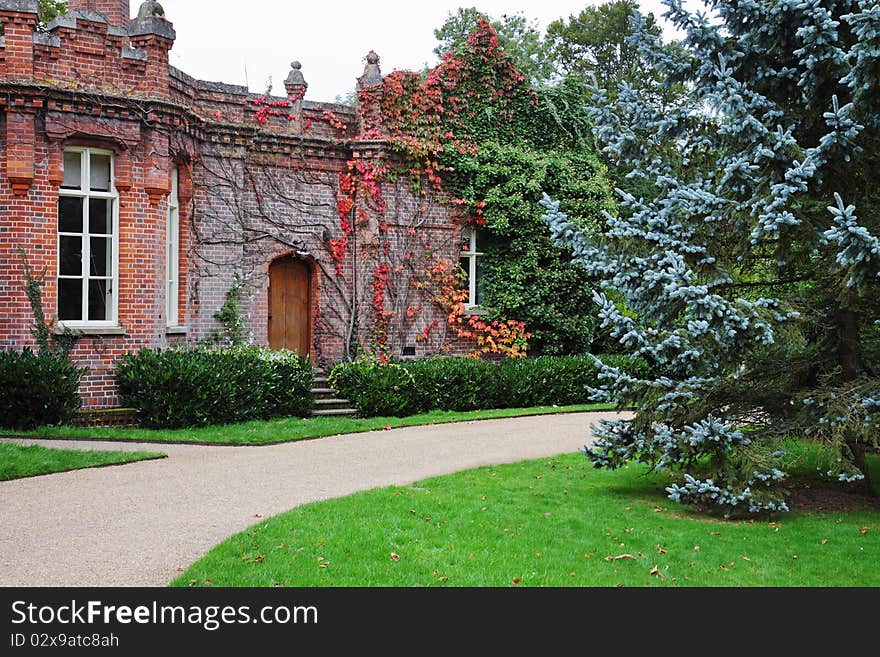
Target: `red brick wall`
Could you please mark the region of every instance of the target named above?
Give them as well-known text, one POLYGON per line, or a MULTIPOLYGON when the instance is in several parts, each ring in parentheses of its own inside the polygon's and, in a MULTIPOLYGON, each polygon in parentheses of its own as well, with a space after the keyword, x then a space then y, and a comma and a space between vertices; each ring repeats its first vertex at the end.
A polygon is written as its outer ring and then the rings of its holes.
MULTIPOLYGON (((63 148, 74 144, 113 150, 119 202, 118 320, 123 332, 85 335, 75 346, 72 359, 90 369, 81 386, 86 408, 118 405, 113 377, 116 358, 141 348, 204 340, 218 324, 214 317, 237 273, 248 282, 243 308, 251 341, 267 345, 269 265, 278 256, 295 255, 309 262, 313 279, 313 352, 322 365, 346 357, 354 308, 354 334, 363 349, 372 350, 376 315, 373 303, 375 271, 384 263, 391 271, 384 308, 390 312, 388 347, 395 356, 411 345, 419 356, 437 353, 450 336, 444 335, 445 318, 414 284, 427 266, 426 251, 456 262, 459 230, 436 194, 414 195, 407 179, 384 183, 382 195, 387 203, 387 232, 377 233, 378 216, 359 224, 339 273, 327 242, 342 235, 337 211, 340 175, 355 157, 385 157, 380 143, 364 149, 349 141, 358 133, 354 108, 303 101, 295 120, 271 116, 264 126, 257 126, 258 96, 236 86, 198 81, 168 66, 169 40, 153 35, 135 38, 132 50, 123 31, 102 21, 66 18, 47 36, 33 36, 34 15, 0 14, 7 35, 0 51, 0 233, 0 348, 31 346, 32 313, 26 298, 19 247, 24 248, 35 272, 44 277, 43 306, 50 321, 57 317, 57 195, 63 176, 63 148), (165 313, 165 227, 171 163, 178 164, 180 204, 180 259, 179 322, 188 333, 167 333, 165 313), (415 338, 436 321, 427 342, 415 338)), ((127 17, 127 3, 71 3, 98 11, 115 10, 127 17)))
POLYGON ((68 0, 68 11, 76 9, 81 9, 100 12, 106 16, 112 25, 123 26, 128 27, 130 19, 130 5, 129 0, 68 0))

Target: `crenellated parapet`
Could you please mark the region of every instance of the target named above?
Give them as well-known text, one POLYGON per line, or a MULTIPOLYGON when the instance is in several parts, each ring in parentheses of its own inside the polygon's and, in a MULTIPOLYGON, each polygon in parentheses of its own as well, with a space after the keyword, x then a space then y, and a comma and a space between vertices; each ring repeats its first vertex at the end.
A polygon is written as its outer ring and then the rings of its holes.
POLYGON ((3 26, 4 36, 0 45, 0 79, 25 82, 32 81, 44 85, 93 91, 165 98, 169 97, 168 80, 168 54, 176 36, 172 24, 161 15, 151 15, 138 23, 121 19, 124 4, 126 13, 128 3, 71 2, 68 13, 58 17, 47 25, 44 32, 37 32, 38 4, 35 0, 0 0, 0 22, 3 26), (119 4, 119 9, 106 14, 93 8, 113 9, 119 4))

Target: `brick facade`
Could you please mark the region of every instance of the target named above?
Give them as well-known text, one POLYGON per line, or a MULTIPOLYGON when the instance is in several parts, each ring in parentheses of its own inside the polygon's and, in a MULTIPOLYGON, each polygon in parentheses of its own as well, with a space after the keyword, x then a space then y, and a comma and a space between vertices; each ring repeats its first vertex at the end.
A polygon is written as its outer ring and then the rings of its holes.
POLYGON ((387 315, 389 352, 431 355, 452 342, 443 334, 445 319, 416 282, 427 255, 456 262, 460 230, 438 191, 415 194, 408 178, 382 183, 382 197, 388 208, 381 217, 367 202, 355 222, 345 259, 334 258, 331 243, 340 237, 340 177, 356 162, 387 162, 391 156, 383 139, 359 140, 364 121, 351 107, 301 100, 306 86, 296 62, 288 79, 289 116, 272 116, 261 126, 257 96, 242 87, 197 80, 167 64, 175 36, 172 24, 147 1, 132 22, 128 0, 70 0, 68 14, 53 21, 45 32, 37 32, 37 3, 33 0, 0 0, 0 178, 0 348, 19 348, 33 344, 30 328, 34 318, 23 288, 22 249, 34 270, 44 278, 43 303, 48 319, 58 320, 59 191, 65 178, 65 148, 82 147, 112 151, 118 205, 116 305, 112 326, 84 327, 71 357, 89 369, 81 390, 87 408, 117 405, 113 374, 115 358, 138 349, 205 340, 219 326, 214 316, 237 275, 246 284, 242 304, 251 341, 267 346, 269 267, 277 257, 296 257, 308 263, 311 271, 312 329, 311 357, 323 366, 341 358, 356 344, 367 351, 375 348, 377 288, 387 315), (179 171, 179 327, 168 329, 165 316, 166 229, 172 166, 179 171), (392 274, 382 286, 377 284, 377 271, 383 266, 392 274), (416 339, 428 327, 428 339, 416 339))

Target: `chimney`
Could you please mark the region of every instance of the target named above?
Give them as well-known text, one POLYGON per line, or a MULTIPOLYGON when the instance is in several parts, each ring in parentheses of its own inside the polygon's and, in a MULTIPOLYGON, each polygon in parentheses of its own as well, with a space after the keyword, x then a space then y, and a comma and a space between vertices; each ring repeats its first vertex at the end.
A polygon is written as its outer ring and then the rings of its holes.
POLYGON ((127 29, 131 20, 129 0, 68 0, 68 12, 75 10, 86 10, 100 13, 105 15, 110 25, 125 27, 127 29))

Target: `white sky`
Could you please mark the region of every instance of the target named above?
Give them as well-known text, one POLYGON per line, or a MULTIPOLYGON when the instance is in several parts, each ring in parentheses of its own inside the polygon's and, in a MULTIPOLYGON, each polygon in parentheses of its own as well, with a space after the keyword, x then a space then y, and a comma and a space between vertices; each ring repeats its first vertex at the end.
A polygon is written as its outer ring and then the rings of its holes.
MULTIPOLYGON (((285 2, 266 0, 161 0, 167 18, 175 25, 177 40, 171 52, 172 65, 199 79, 244 85, 246 81, 252 91, 263 92, 271 78, 276 95, 284 95, 283 83, 292 60, 299 60, 309 87, 306 98, 317 101, 329 101, 354 89, 356 78, 362 74, 365 56, 372 48, 380 55, 383 74, 399 68, 416 70, 437 61, 433 51, 437 43, 433 33, 456 8, 474 6, 493 17, 520 13, 537 22, 542 30, 555 19, 579 13, 585 6, 599 4, 599 0, 320 0, 285 2)), ((659 0, 639 0, 643 10, 653 11, 658 18, 663 13, 659 0)), ((136 14, 140 2, 132 0, 131 11, 136 14)))

